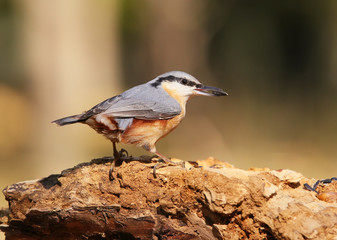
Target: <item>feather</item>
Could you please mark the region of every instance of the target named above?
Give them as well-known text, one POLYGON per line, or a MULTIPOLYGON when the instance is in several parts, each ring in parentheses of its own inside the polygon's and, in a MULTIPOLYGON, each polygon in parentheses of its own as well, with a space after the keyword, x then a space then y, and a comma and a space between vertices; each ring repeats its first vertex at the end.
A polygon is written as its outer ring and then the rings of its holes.
POLYGON ((79 122, 79 120, 81 116, 82 115, 75 115, 71 116, 59 119, 53 121, 52 123, 56 123, 57 125, 62 126, 69 124, 71 124, 79 122))
POLYGON ((151 82, 149 82, 130 89, 121 94, 106 100, 98 104, 89 110, 80 117, 79 121, 83 121, 95 115, 100 114, 118 118, 133 118, 145 120, 170 119, 180 114, 181 112, 181 108, 178 102, 169 95, 165 90, 160 87, 156 88, 151 86, 151 82))
POLYGON ((118 129, 124 131, 130 126, 131 126, 133 122, 133 118, 115 118, 115 122, 116 121, 118 125, 118 129))

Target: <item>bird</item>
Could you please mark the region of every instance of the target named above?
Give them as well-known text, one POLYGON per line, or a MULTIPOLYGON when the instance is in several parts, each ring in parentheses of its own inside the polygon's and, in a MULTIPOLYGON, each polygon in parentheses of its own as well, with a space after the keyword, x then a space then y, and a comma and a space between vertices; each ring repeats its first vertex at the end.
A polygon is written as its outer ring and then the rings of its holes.
MULTIPOLYGON (((142 148, 156 155, 166 163, 173 163, 171 160, 158 152, 155 145, 157 141, 164 137, 178 126, 185 116, 186 112, 186 103, 191 97, 199 95, 206 96, 225 96, 229 94, 219 88, 204 85, 191 75, 182 71, 171 71, 160 75, 150 81, 132 88, 120 94, 110 98, 96 105, 84 113, 65 117, 52 122, 62 126, 76 123, 80 123, 88 125, 98 133, 103 135, 113 143, 113 149, 114 163, 119 159, 125 150, 118 151, 116 147, 116 143, 132 144, 142 148)), ((114 167, 112 165, 110 175, 114 167)))

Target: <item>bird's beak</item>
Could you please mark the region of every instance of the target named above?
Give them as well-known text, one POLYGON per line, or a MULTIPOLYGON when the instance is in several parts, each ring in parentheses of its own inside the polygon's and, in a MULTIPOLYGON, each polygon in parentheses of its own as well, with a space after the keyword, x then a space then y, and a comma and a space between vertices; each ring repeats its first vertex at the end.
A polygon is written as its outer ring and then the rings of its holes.
POLYGON ((228 94, 226 92, 219 88, 208 86, 202 86, 201 88, 197 88, 194 90, 196 93, 196 95, 213 96, 227 96, 228 94))

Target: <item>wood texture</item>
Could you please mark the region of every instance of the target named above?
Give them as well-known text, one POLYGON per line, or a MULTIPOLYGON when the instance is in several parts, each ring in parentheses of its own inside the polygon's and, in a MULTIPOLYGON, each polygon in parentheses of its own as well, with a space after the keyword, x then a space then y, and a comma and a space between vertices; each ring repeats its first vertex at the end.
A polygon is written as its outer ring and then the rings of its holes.
MULTIPOLYGON (((186 168, 175 166, 167 166, 157 170, 157 179, 153 175, 153 167, 155 163, 149 162, 149 158, 144 157, 133 161, 127 161, 115 169, 113 182, 109 182, 108 173, 110 165, 108 158, 91 161, 40 180, 20 182, 7 187, 3 191, 9 205, 8 219, 2 216, 1 230, 5 232, 7 239, 152 239, 333 239, 337 234, 337 203, 331 203, 319 200, 314 192, 306 190, 303 186, 304 183, 314 184, 315 180, 306 178, 296 172, 289 170, 252 169, 247 171, 235 168, 229 164, 221 162, 211 158, 191 164, 186 163, 186 168)), ((334 181, 329 186, 336 186, 336 181, 334 181)), ((324 186, 320 185, 320 191, 324 191, 324 186)))

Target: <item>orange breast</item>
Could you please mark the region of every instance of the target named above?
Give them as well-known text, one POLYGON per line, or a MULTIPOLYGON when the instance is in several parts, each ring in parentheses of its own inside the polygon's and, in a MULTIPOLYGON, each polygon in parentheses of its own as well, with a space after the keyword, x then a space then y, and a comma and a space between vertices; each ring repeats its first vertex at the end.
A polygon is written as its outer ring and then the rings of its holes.
POLYGON ((174 90, 169 88, 167 84, 163 83, 162 86, 165 91, 172 97, 177 100, 181 108, 181 113, 171 119, 165 120, 144 120, 134 119, 132 124, 121 136, 121 142, 134 144, 147 150, 152 152, 156 152, 155 144, 158 140, 165 136, 177 127, 180 122, 181 122, 185 115, 185 108, 186 102, 188 98, 177 94, 174 90))
POLYGON ((105 115, 101 115, 91 118, 84 122, 99 133, 103 135, 110 140, 114 142, 120 142, 132 144, 142 147, 149 151, 155 151, 155 143, 161 138, 165 136, 174 129, 178 126, 185 114, 181 113, 181 114, 171 119, 165 120, 146 120, 134 119, 131 125, 124 132, 119 130, 116 122, 113 117, 109 117, 105 115))
POLYGON ((155 143, 161 138, 165 136, 170 132, 176 128, 183 118, 183 113, 171 119, 165 120, 144 120, 134 119, 132 124, 125 132, 121 134, 121 142, 134 144, 140 147, 142 147, 149 151, 155 151, 155 143))

